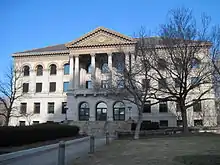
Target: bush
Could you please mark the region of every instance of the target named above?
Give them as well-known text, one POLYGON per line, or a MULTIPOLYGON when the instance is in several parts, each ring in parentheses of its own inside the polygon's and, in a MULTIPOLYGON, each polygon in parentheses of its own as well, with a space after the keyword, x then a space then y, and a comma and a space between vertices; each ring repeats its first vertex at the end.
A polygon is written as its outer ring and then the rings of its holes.
POLYGON ((29 126, 9 127, 0 127, 0 147, 13 146, 20 146, 25 144, 29 144, 41 141, 53 140, 64 137, 73 137, 78 135, 79 131, 79 127, 75 126, 64 125, 56 124, 51 124, 45 123, 43 124, 33 125, 29 126))

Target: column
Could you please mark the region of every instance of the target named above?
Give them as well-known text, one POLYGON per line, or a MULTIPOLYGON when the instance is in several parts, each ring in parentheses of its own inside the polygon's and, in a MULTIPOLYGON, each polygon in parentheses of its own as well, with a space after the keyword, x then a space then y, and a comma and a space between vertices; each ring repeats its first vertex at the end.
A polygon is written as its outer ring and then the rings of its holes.
POLYGON ((92 86, 94 89, 94 85, 96 77, 95 78, 96 71, 95 66, 96 68, 95 61, 95 54, 90 54, 91 56, 91 76, 92 86))
POLYGON ((75 89, 79 89, 79 76, 80 78, 79 69, 79 55, 75 55, 75 89))
POLYGON ((70 71, 70 80, 69 89, 72 90, 74 89, 74 79, 75 81, 74 76, 75 78, 74 73, 74 59, 73 55, 70 54, 69 60, 70 68, 69 67, 70 71))
POLYGON ((110 74, 109 81, 109 85, 111 88, 113 76, 112 60, 112 53, 108 53, 108 67, 110 74))

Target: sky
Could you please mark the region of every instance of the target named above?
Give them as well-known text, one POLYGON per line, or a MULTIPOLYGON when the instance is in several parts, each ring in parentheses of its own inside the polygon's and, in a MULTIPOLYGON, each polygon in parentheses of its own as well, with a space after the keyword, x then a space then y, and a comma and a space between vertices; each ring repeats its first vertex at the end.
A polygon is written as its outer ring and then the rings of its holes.
POLYGON ((183 7, 192 9, 196 18, 200 18, 199 17, 203 11, 212 18, 212 24, 220 24, 220 0, 0 0, 0 77, 6 72, 8 67, 12 61, 12 53, 64 43, 69 42, 83 35, 97 27, 102 26, 132 37, 134 33, 137 33, 141 27, 145 27, 147 31, 154 31, 158 28, 159 24, 165 23, 168 10, 183 7))

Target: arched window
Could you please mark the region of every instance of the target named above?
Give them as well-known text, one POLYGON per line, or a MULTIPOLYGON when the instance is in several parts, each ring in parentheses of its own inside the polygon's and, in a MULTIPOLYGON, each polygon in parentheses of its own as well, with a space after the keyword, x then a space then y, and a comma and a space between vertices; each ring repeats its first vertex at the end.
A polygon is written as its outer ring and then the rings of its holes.
POLYGON ((108 73, 109 71, 108 64, 107 63, 103 63, 101 68, 101 72, 104 73, 108 73))
POLYGON ((79 111, 79 120, 82 121, 88 121, 89 119, 89 104, 86 102, 82 102, 81 104, 80 102, 79 111))
POLYGON ((196 58, 193 58, 191 64, 192 68, 199 68, 200 66, 200 60, 196 58))
POLYGON ((92 71, 91 64, 90 63, 88 64, 86 69, 87 73, 91 73, 92 71))
POLYGON ((37 65, 36 70, 36 75, 38 76, 42 76, 43 74, 43 66, 41 65, 37 65))
POLYGON ((113 115, 114 120, 124 121, 125 119, 125 106, 123 102, 116 102, 113 107, 113 113, 114 117, 113 115))
POLYGON ((101 121, 106 121, 107 117, 107 105, 103 102, 101 102, 97 104, 96 109, 96 120, 101 121))
POLYGON ((55 64, 51 64, 50 67, 50 75, 56 75, 57 71, 57 66, 55 64))
POLYGON ((30 72, 30 70, 29 65, 28 67, 27 65, 23 67, 23 72, 24 76, 29 76, 30 72))
POLYGON ((65 63, 67 64, 64 64, 64 75, 68 75, 69 73, 70 68, 69 63, 65 63))

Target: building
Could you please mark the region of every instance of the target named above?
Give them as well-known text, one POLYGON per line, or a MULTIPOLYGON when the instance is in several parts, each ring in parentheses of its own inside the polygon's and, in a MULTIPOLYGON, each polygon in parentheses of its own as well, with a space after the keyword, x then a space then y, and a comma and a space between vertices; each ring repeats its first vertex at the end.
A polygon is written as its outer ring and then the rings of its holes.
MULTIPOLYGON (((110 122, 115 123, 114 127, 124 127, 129 118, 137 120, 137 109, 135 105, 121 100, 110 99, 106 97, 106 93, 94 90, 95 84, 92 80, 95 76, 99 81, 103 89, 108 87, 107 81, 110 77, 106 68, 113 69, 120 69, 121 58, 118 54, 119 48, 125 52, 123 63, 127 61, 128 54, 135 49, 136 40, 114 31, 101 27, 96 29, 69 43, 63 44, 27 51, 12 54, 16 65, 23 68, 24 75, 22 79, 24 96, 16 104, 24 111, 33 111, 35 115, 32 116, 32 123, 38 123, 54 121, 59 122, 63 121, 67 118, 69 121, 73 121, 83 127, 87 126, 89 122, 94 124, 94 129, 98 127, 105 127, 106 120, 110 122), (67 104, 68 109, 66 115, 65 112, 67 104)), ((178 119, 176 109, 176 103, 169 102, 162 105, 158 104, 147 108, 144 114, 144 120, 159 122, 161 126, 175 127, 181 123, 178 119)), ((200 110, 207 104, 210 113, 209 120, 211 119, 212 123, 204 121, 201 117, 196 116, 192 107, 188 112, 188 116, 189 126, 200 125, 202 124, 206 126, 216 125, 216 115, 214 101, 210 100, 199 104, 200 110)), ((11 119, 11 125, 25 124, 25 119, 23 118, 11 119)), ((210 92, 209 96, 214 98, 214 92, 210 92)))

